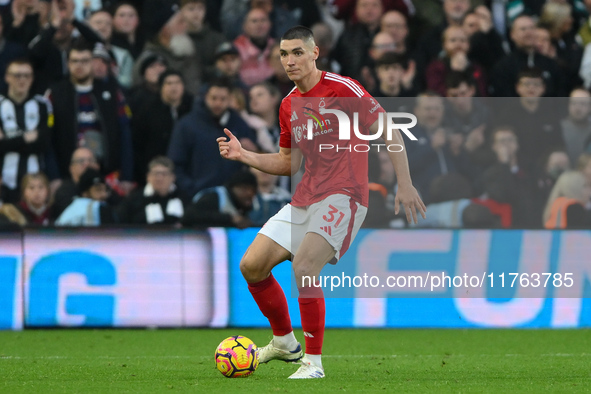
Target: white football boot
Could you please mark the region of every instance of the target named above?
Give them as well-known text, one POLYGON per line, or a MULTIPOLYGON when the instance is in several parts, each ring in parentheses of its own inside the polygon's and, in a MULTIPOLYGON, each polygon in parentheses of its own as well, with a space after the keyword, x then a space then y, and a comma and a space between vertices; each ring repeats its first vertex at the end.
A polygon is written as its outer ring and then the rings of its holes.
POLYGON ((301 365, 299 369, 288 378, 291 379, 307 379, 320 378, 324 378, 325 376, 323 368, 316 365, 311 362, 304 356, 299 362, 301 365))
POLYGON ((296 362, 303 357, 303 352, 300 343, 297 344, 297 348, 292 351, 281 349, 274 346, 273 340, 271 340, 269 344, 263 347, 258 349, 258 353, 259 363, 266 363, 272 360, 281 360, 287 362, 296 362))

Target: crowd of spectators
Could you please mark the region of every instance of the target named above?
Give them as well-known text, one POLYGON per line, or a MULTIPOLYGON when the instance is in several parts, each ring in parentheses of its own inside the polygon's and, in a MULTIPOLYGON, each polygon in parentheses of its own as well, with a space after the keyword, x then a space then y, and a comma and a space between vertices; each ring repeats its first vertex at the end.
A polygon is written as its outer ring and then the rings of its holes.
MULTIPOLYGON (((8 0, 0 2, 0 205, 0 225, 94 226, 108 224, 165 224, 179 226, 259 226, 290 200, 289 178, 267 175, 219 157, 216 139, 229 127, 247 150, 277 152, 279 137, 278 105, 293 87, 280 64, 278 39, 289 28, 300 24, 312 28, 320 50, 317 67, 356 79, 390 111, 410 110, 419 122, 411 130, 418 140, 406 142, 412 180, 428 207, 428 219, 418 224, 424 227, 479 228, 591 228, 591 1, 569 0, 528 1, 444 0, 154 0, 138 1, 92 0, 8 0)), ((370 204, 366 227, 409 227, 404 217, 394 215, 396 177, 386 151, 369 153, 370 204)))

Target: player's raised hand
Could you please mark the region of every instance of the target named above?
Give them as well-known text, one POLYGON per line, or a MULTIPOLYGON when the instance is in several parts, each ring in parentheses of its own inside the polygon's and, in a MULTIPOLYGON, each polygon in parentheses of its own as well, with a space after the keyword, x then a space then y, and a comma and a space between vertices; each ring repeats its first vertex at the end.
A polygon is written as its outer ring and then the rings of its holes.
POLYGON ((240 160, 242 147, 240 141, 233 135, 229 129, 225 128, 224 133, 228 136, 229 140, 225 137, 220 137, 216 139, 219 145, 220 154, 223 158, 231 160, 240 160))
POLYGON ((417 210, 425 220, 426 216, 426 208, 417 191, 412 185, 408 186, 400 185, 396 194, 395 201, 395 214, 399 213, 401 203, 404 207, 408 223, 411 223, 411 219, 416 225, 418 222, 417 210))

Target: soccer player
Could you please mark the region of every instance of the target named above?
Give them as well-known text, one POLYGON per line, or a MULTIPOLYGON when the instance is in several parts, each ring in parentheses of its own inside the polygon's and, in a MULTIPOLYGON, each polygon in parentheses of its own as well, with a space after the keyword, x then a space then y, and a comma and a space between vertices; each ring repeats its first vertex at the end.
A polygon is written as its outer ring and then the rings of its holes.
MULTIPOLYGON (((269 320, 274 336, 269 345, 259 349, 259 360, 262 364, 272 360, 291 362, 300 360, 301 366, 290 378, 324 378, 321 355, 324 334, 325 310, 324 296, 321 288, 302 282, 303 277, 317 278, 324 266, 337 260, 345 253, 362 223, 367 211, 368 191, 368 166, 367 155, 335 150, 318 153, 319 144, 347 146, 356 143, 367 143, 352 134, 351 140, 339 140, 338 131, 319 133, 311 139, 302 136, 303 132, 292 133, 292 127, 306 125, 307 119, 299 106, 292 109, 292 99, 305 98, 318 103, 322 100, 338 105, 338 100, 364 100, 372 108, 365 108, 360 104, 360 130, 362 125, 373 134, 379 130, 378 119, 384 112, 364 89, 355 80, 317 69, 315 61, 320 54, 310 29, 296 25, 285 33, 280 40, 280 54, 282 65, 295 87, 282 101, 280 109, 280 149, 278 153, 259 154, 243 149, 239 141, 228 129, 224 129, 226 136, 217 139, 221 156, 230 160, 236 160, 265 172, 278 175, 291 175, 298 171, 305 156, 305 172, 290 203, 267 222, 246 252, 240 264, 240 268, 250 291, 261 311, 269 320), (273 267, 286 260, 291 260, 299 293, 299 305, 306 346, 305 356, 293 333, 286 298, 282 289, 271 273, 273 267)), ((396 212, 403 203, 408 220, 418 221, 417 211, 424 217, 426 209, 411 181, 406 153, 389 153, 400 182, 395 204, 396 212)), ((400 132, 395 130, 386 144, 404 144, 400 132)))

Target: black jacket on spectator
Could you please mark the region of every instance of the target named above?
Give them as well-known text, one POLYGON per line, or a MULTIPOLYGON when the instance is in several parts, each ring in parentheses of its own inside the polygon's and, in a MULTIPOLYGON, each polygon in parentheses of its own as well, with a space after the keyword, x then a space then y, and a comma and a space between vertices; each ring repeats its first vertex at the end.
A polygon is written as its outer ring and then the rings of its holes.
POLYGON ((241 163, 224 159, 219 155, 219 148, 216 138, 226 136, 223 131, 226 126, 238 139, 247 138, 256 141, 254 133, 236 111, 230 109, 222 117, 223 121, 214 118, 203 102, 197 102, 192 111, 176 123, 169 145, 168 156, 175 164, 176 183, 180 190, 191 198, 198 192, 206 188, 224 184, 231 176, 243 167, 241 163))
POLYGON ((470 38, 470 48, 468 54, 469 59, 482 66, 488 74, 496 63, 505 56, 502 39, 493 27, 486 33, 480 31, 473 34, 470 38))
POLYGON ((5 36, 6 38, 26 46, 39 32, 40 28, 39 20, 41 14, 37 13, 26 15, 22 23, 17 29, 12 26, 13 20, 12 13, 9 13, 7 18, 3 21, 6 33, 5 36))
POLYGON ((159 96, 154 95, 149 102, 145 103, 134 115, 132 123, 132 132, 133 148, 135 159, 135 180, 142 184, 145 182, 145 175, 147 171, 147 167, 150 160, 159 155, 166 156, 170 140, 175 122, 191 110, 193 102, 193 96, 186 93, 183 97, 180 105, 174 115, 170 106, 166 105, 159 96))
MULTIPOLYGON (((52 83, 62 80, 67 74, 67 53, 59 49, 53 42, 53 38, 57 30, 52 25, 42 30, 28 45, 30 58, 33 63, 35 75, 35 80, 32 87, 34 93, 44 94, 46 90, 52 83)), ((90 27, 84 23, 74 20, 73 25, 80 33, 82 37, 92 45, 98 42, 104 42, 90 27)))
POLYGON ((543 76, 546 87, 545 92, 545 97, 567 97, 567 93, 565 83, 565 77, 561 72, 559 67, 555 61, 537 52, 530 54, 516 48, 512 53, 504 57, 494 66, 489 79, 492 90, 489 94, 496 97, 517 97, 515 87, 518 75, 523 69, 536 67, 543 71, 543 76))
MULTIPOLYGON (((26 56, 26 47, 23 46, 15 42, 5 39, 0 39, 0 75, 2 76, 6 75, 6 69, 11 60, 18 58, 26 56)), ((3 77, 0 80, 0 94, 5 94, 7 91, 7 85, 3 77)))
POLYGON ((334 57, 342 67, 341 74, 359 80, 361 68, 365 65, 368 54, 373 38, 377 32, 370 32, 365 25, 358 23, 344 30, 335 47, 334 57))
MULTIPOLYGON (((131 132, 127 123, 120 120, 125 115, 120 113, 121 109, 118 104, 118 97, 123 96, 115 82, 110 84, 94 79, 92 91, 100 118, 101 130, 105 139, 104 148, 104 156, 100 163, 102 171, 105 175, 117 170, 121 171, 119 180, 131 180, 133 176, 133 159, 131 137, 131 132)), ((51 87, 51 100, 53 105, 55 122, 52 142, 57 168, 52 170, 48 169, 48 174, 51 179, 66 177, 69 172, 70 160, 74 151, 77 147, 77 129, 76 96, 75 88, 70 80, 64 80, 51 87)))
POLYGON ((519 147, 518 159, 520 163, 528 173, 533 174, 537 173, 536 169, 544 167, 542 161, 551 150, 565 146, 559 122, 563 115, 555 103, 565 103, 564 98, 557 102, 557 99, 542 98, 537 110, 533 113, 528 111, 519 103, 520 98, 494 102, 502 106, 493 112, 498 115, 494 118, 500 126, 505 125, 512 126, 518 139, 519 147))
POLYGON ((412 132, 418 140, 405 143, 413 183, 421 194, 423 200, 426 204, 430 203, 430 198, 429 194, 431 183, 434 179, 441 175, 458 172, 470 179, 474 178, 473 170, 467 154, 462 151, 459 156, 454 157, 449 149, 446 145, 436 151, 432 148, 430 136, 426 130, 421 126, 417 126, 412 128, 412 132))
POLYGON ((165 196, 161 196, 155 193, 150 185, 144 188, 134 190, 117 208, 117 212, 120 224, 173 224, 180 223, 184 213, 184 207, 187 201, 179 192, 177 188, 165 196), (154 217, 149 214, 148 210, 157 208, 162 215, 160 220, 155 221, 154 217), (155 203, 157 207, 153 207, 155 203))

